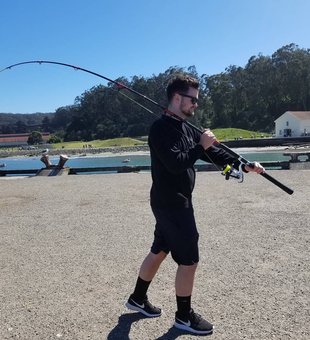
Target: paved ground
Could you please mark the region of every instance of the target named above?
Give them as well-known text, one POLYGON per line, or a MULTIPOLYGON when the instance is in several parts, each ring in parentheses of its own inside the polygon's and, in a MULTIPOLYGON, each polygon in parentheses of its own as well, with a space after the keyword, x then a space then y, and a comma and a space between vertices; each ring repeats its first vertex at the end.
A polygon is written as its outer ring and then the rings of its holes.
MULTIPOLYGON (((165 311, 160 318, 148 319, 126 309, 124 305, 134 286, 141 261, 149 250, 153 232, 154 221, 149 205, 150 174, 146 173, 87 175, 55 177, 0 178, 0 339, 44 340, 57 339, 83 340, 119 339, 123 340, 196 339, 198 338, 172 328, 175 310, 174 277, 176 266, 169 256, 164 262, 149 290, 150 300, 165 311)), ((215 332, 207 338, 216 340, 251 339, 261 340, 310 339, 310 253, 309 171, 270 171, 270 174, 294 189, 295 193, 291 197, 259 175, 248 174, 243 184, 226 180, 218 173, 198 173, 194 198, 196 218, 200 234, 201 261, 197 271, 193 301, 194 309, 215 324, 215 332)))

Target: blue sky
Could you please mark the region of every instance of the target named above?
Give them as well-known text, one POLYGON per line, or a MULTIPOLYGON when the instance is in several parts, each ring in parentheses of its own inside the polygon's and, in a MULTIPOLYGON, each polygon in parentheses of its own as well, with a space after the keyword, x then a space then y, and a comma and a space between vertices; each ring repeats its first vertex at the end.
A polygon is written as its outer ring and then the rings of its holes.
MULTIPOLYGON (((187 67, 195 65, 199 74, 206 74, 210 75, 222 72, 230 65, 245 66, 250 57, 257 54, 271 55, 278 49, 293 42, 301 48, 310 48, 309 38, 310 34, 309 24, 310 0, 200 0, 191 1, 179 0, 134 0, 130 1, 118 0, 40 0, 7 0, 1 2, 0 21, 0 70, 19 62, 34 60, 45 60, 56 61, 75 65, 103 75, 111 79, 123 76, 129 78, 135 75, 149 77, 165 71, 171 66, 187 67)), ((45 112, 53 112, 59 107, 73 104, 75 98, 86 90, 101 83, 106 84, 102 79, 85 73, 64 67, 44 64, 18 66, 0 73, 0 112, 22 113, 45 112)))

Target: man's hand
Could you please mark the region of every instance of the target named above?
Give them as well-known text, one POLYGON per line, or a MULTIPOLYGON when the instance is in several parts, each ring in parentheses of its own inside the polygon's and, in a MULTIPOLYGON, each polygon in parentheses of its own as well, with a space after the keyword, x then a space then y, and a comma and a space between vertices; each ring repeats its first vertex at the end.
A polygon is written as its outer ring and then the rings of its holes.
POLYGON ((214 134, 212 133, 210 129, 204 129, 202 134, 200 138, 199 144, 202 145, 205 150, 209 148, 215 141, 216 143, 216 138, 214 134))
POLYGON ((250 163, 254 165, 254 168, 253 168, 246 166, 245 165, 245 170, 249 171, 250 172, 255 172, 259 174, 262 173, 266 172, 265 171, 264 167, 259 163, 257 162, 252 162, 250 163))

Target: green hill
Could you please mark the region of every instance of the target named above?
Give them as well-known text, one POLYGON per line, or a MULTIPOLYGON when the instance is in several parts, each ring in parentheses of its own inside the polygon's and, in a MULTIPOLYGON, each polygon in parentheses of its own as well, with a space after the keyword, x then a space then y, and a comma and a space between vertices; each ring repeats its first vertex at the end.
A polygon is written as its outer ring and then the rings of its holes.
POLYGON ((261 138, 261 135, 264 135, 264 137, 270 137, 273 135, 260 132, 250 131, 241 129, 231 128, 227 128, 225 129, 216 129, 212 130, 212 131, 218 140, 221 141, 229 140, 234 140, 238 138, 242 137, 242 139, 261 138))
MULTIPOLYGON (((89 147, 90 144, 93 148, 112 147, 128 147, 138 145, 147 145, 147 136, 141 136, 143 137, 129 138, 119 138, 104 140, 94 140, 86 142, 77 141, 65 142, 53 144, 56 149, 67 148, 83 148, 83 145, 89 147)), ((261 134, 265 137, 271 137, 271 135, 259 132, 250 131, 241 129, 228 128, 226 129, 218 129, 212 130, 216 137, 219 141, 232 140, 242 137, 242 139, 261 138, 261 134)))

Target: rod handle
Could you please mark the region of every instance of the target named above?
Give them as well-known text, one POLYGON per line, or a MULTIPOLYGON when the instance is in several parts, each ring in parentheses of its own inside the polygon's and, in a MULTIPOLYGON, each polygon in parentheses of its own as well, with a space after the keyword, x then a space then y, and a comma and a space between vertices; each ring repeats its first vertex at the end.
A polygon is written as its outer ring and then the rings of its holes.
POLYGON ((261 175, 268 180, 283 190, 287 193, 291 195, 293 194, 294 190, 293 190, 277 180, 273 177, 265 172, 260 174, 261 175))

